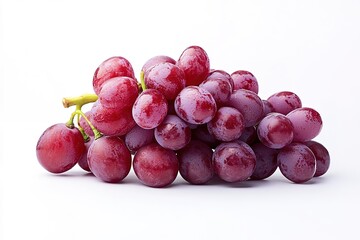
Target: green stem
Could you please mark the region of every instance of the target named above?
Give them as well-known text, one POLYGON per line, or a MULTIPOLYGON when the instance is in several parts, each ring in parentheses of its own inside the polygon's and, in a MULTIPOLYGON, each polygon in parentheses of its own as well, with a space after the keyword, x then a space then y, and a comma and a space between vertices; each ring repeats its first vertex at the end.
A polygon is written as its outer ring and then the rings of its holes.
POLYGON ((79 96, 75 97, 71 97, 63 98, 62 102, 64 107, 67 108, 75 105, 80 107, 80 110, 82 106, 88 103, 95 102, 98 98, 99 97, 95 94, 86 94, 79 96))
MULTIPOLYGON (((90 137, 88 136, 83 128, 80 124, 80 114, 77 114, 76 113, 77 117, 78 128, 83 137, 84 141, 85 142, 86 142, 90 141, 90 137)), ((76 110, 81 110, 81 106, 80 108, 78 104, 76 107, 76 110)))
POLYGON ((146 90, 146 86, 144 78, 144 71, 141 71, 140 74, 140 81, 143 92, 144 91, 146 90))
POLYGON ((95 140, 103 136, 102 135, 98 130, 97 130, 86 116, 82 111, 81 111, 82 110, 77 108, 75 112, 73 113, 81 115, 89 125, 94 134, 94 138, 95 140))

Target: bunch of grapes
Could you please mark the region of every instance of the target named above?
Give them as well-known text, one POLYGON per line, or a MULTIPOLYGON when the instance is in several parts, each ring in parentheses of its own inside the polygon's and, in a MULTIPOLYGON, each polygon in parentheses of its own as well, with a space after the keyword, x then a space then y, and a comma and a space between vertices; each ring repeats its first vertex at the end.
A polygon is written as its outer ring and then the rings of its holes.
POLYGON ((302 183, 326 173, 330 163, 329 153, 323 145, 313 140, 320 132, 323 124, 320 114, 313 108, 303 107, 299 96, 289 91, 282 91, 274 94, 265 100, 258 96, 259 86, 257 80, 250 71, 239 70, 230 74, 225 71, 211 69, 207 53, 200 46, 190 46, 183 51, 177 61, 167 56, 154 56, 142 66, 139 83, 135 77, 132 66, 128 60, 123 57, 113 57, 102 62, 96 70, 92 82, 95 94, 87 94, 77 97, 63 99, 64 107, 76 106, 67 123, 58 123, 45 130, 37 143, 36 152, 38 160, 43 167, 50 172, 58 174, 69 170, 77 164, 86 171, 90 172, 102 181, 112 183, 122 181, 129 173, 132 166, 136 176, 143 184, 153 187, 162 187, 170 185, 176 178, 179 173, 190 184, 205 184, 216 176, 226 182, 238 182, 250 179, 259 180, 270 177, 278 168, 285 177, 294 183, 302 183), (92 103, 91 110, 85 113, 81 110, 82 105, 92 103))

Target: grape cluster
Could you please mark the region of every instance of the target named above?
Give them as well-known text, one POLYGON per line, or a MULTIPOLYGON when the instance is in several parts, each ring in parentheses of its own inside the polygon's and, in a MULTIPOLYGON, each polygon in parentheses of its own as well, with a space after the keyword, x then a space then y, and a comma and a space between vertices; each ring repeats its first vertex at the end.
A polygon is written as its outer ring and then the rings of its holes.
POLYGON ((177 61, 167 56, 156 56, 148 60, 142 67, 139 82, 129 61, 123 57, 112 57, 101 63, 95 72, 92 83, 95 94, 87 94, 77 97, 62 99, 65 107, 76 106, 76 110, 71 114, 69 121, 53 125, 44 131, 37 144, 36 151, 38 160, 45 169, 53 173, 63 173, 77 164, 86 171, 90 172, 102 181, 112 183, 121 181, 128 175, 132 167, 139 180, 145 185, 153 187, 162 187, 170 185, 176 178, 179 173, 190 184, 205 184, 216 176, 226 182, 238 182, 250 179, 259 180, 270 177, 278 168, 285 177, 294 183, 302 183, 326 173, 330 163, 329 153, 323 145, 313 140, 320 132, 323 124, 321 116, 315 109, 303 106, 298 94, 288 91, 277 92, 266 99, 260 98, 258 81, 250 71, 239 70, 230 74, 222 70, 210 69, 209 57, 202 47, 190 46, 183 51, 177 61), (82 112, 81 106, 92 102, 91 111, 82 112))

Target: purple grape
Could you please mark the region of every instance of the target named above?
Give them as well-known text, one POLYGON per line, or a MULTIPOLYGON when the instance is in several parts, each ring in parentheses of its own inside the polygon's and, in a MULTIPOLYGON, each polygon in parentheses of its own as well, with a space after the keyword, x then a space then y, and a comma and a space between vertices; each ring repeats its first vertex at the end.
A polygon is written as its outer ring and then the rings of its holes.
POLYGON ((183 51, 181 55, 176 64, 180 69, 182 69, 185 75, 186 82, 186 86, 195 85, 199 85, 208 76, 210 69, 210 65, 209 58, 206 52, 201 47, 197 46, 190 46, 183 51))
POLYGON ((328 151, 322 144, 315 141, 307 141, 309 142, 305 142, 305 145, 309 147, 314 154, 316 159, 316 171, 314 177, 318 177, 323 175, 328 171, 330 164, 330 156, 328 151))
POLYGON ((244 89, 249 90, 258 94, 259 90, 259 87, 258 82, 254 75, 251 72, 243 70, 238 70, 231 74, 231 78, 233 79, 234 83, 234 91, 240 89, 244 89))
POLYGON ((301 143, 293 143, 280 150, 277 157, 279 168, 281 172, 286 178, 295 183, 302 183, 308 181, 313 178, 316 170, 316 161, 315 156, 311 149, 305 145, 301 143))
POLYGON ((242 141, 250 145, 250 144, 254 143, 257 139, 257 131, 255 127, 253 126, 249 127, 244 128, 243 132, 239 139, 237 140, 242 141))
POLYGON ((164 187, 170 185, 176 178, 178 171, 179 167, 178 160, 174 151, 162 147, 156 143, 152 143, 140 148, 136 153, 134 157, 133 166, 134 171, 139 180, 144 184, 151 187, 164 187))
POLYGON ((188 182, 192 184, 203 184, 208 182, 213 176, 212 155, 213 153, 211 148, 206 144, 198 140, 193 140, 182 149, 177 152, 177 154, 180 166, 179 171, 182 177, 188 182))
POLYGON ((243 115, 245 120, 245 127, 248 127, 253 126, 259 122, 263 116, 264 110, 263 104, 262 101, 259 96, 255 93, 249 90, 241 89, 239 89, 232 93, 229 100, 228 105, 229 106, 233 107, 240 111, 243 115))
POLYGON ((153 142, 155 142, 154 134, 154 130, 152 129, 144 129, 136 125, 135 127, 128 132, 125 136, 125 141, 126 145, 132 154, 133 153, 134 153, 143 146, 144 146, 153 142))
POLYGON ((176 64, 176 61, 172 58, 168 56, 160 55, 159 56, 155 56, 146 61, 146 62, 143 66, 141 70, 142 71, 145 73, 147 70, 156 65, 160 63, 166 63, 176 64))
POLYGON ((274 149, 267 147, 261 143, 256 143, 251 146, 256 156, 256 166, 254 171, 250 178, 256 180, 260 180, 265 179, 271 176, 276 170, 278 165, 277 164, 277 155, 279 151, 278 149, 274 149))
POLYGON ((262 100, 264 108, 264 117, 268 114, 276 111, 275 110, 274 108, 269 101, 265 100, 262 100))
POLYGON ((291 122, 292 122, 294 129, 294 137, 293 141, 296 142, 304 142, 309 141, 316 137, 320 132, 322 128, 322 119, 319 113, 315 110, 311 108, 304 107, 302 108, 298 108, 292 111, 286 115, 291 122))
POLYGON ((276 113, 277 112, 285 115, 287 114, 293 110, 302 107, 302 103, 299 97, 295 93, 288 91, 284 91, 273 94, 267 100, 273 107, 276 113))
POLYGON ((163 63, 160 63, 154 66, 147 71, 146 71, 144 76, 146 87, 149 89, 156 89, 164 95, 167 100, 174 100, 178 94, 185 86, 185 79, 183 71, 175 65, 167 62, 163 63))
POLYGON ((148 129, 152 129, 158 127, 163 120, 166 116, 168 111, 168 107, 167 102, 165 98, 162 93, 155 89, 147 89, 141 93, 138 97, 133 106, 132 111, 132 115, 135 121, 141 128, 148 129))
POLYGON ((231 107, 221 107, 217 112, 215 116, 208 124, 208 129, 209 133, 213 135, 217 139, 221 141, 232 141, 238 139, 242 134, 245 127, 244 122, 244 118, 242 114, 236 109, 231 107))
POLYGON ((190 142, 191 138, 191 130, 189 126, 182 120, 178 116, 174 115, 168 115, 164 120, 155 130, 155 139, 162 147, 173 150, 178 150, 184 147, 190 142))
POLYGON ((87 159, 88 151, 88 150, 92 144, 94 140, 94 137, 90 137, 89 140, 90 141, 85 142, 85 146, 86 150, 85 150, 83 155, 82 156, 78 161, 78 165, 84 170, 88 172, 92 172, 91 171, 89 167, 87 159))
POLYGON ((294 133, 294 129, 291 121, 287 117, 282 114, 278 113, 270 113, 265 117, 261 120, 257 128, 257 135, 260 141, 267 147, 275 149, 279 149, 284 147, 292 142, 294 133))
POLYGON ((197 86, 188 86, 182 90, 176 98, 174 104, 175 110, 178 116, 188 123, 195 124, 203 124, 209 122, 215 116, 217 108, 215 100, 212 96, 208 91, 197 86))
POLYGON ((198 86, 206 90, 210 93, 211 93, 215 100, 218 107, 225 105, 228 101, 232 92, 232 89, 230 84, 229 81, 225 80, 226 79, 207 78, 198 86))
POLYGON ((209 133, 207 126, 207 124, 202 124, 204 125, 198 125, 198 127, 192 131, 192 135, 193 139, 196 139, 201 141, 208 145, 208 146, 212 148, 216 148, 217 145, 219 145, 219 140, 217 140, 214 136, 209 133))
POLYGON ((238 142, 223 143, 216 147, 215 151, 213 155, 214 170, 217 175, 222 179, 228 182, 235 182, 244 181, 248 179, 253 173, 255 168, 256 161, 256 157, 254 152, 249 145, 243 142, 238 141, 238 142))
POLYGON ((233 91, 234 87, 234 83, 232 78, 231 78, 230 74, 223 70, 210 70, 210 72, 206 79, 209 80, 216 80, 218 79, 228 81, 231 87, 231 91, 233 91))
POLYGON ((88 164, 91 171, 96 177, 103 181, 113 183, 120 182, 127 176, 130 171, 131 165, 131 155, 124 142, 119 137, 111 136, 104 136, 94 140, 88 151, 88 164))

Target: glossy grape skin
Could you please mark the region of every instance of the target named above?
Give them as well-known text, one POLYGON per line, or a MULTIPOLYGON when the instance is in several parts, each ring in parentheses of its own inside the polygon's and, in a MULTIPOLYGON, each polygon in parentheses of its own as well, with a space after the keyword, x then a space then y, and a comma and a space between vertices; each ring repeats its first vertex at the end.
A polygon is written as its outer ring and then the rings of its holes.
POLYGON ((231 91, 235 90, 234 89, 234 84, 233 80, 230 75, 230 74, 223 70, 217 70, 213 69, 215 70, 210 70, 210 72, 207 77, 206 79, 209 80, 216 80, 218 79, 228 81, 231 87, 231 91))
POLYGON ((133 164, 133 168, 136 175, 141 182, 145 185, 158 188, 167 186, 171 184, 176 178, 179 169, 179 165, 178 160, 174 151, 162 147, 156 143, 152 143, 140 148, 136 153, 134 157, 133 164))
POLYGON ((320 132, 323 124, 322 119, 319 113, 315 110, 311 108, 305 107, 301 108, 298 108, 292 111, 286 115, 292 123, 294 128, 294 137, 293 141, 296 142, 304 142, 309 141, 316 137, 320 132))
POLYGON ((240 111, 243 115, 245 120, 245 127, 248 127, 253 126, 259 122, 263 116, 264 112, 263 102, 257 94, 249 90, 241 89, 239 89, 232 93, 230 97, 229 101, 227 105, 235 108, 240 111))
POLYGON ((312 140, 312 141, 305 142, 304 144, 309 147, 314 154, 316 159, 316 171, 314 177, 318 177, 323 175, 328 171, 330 164, 330 156, 328 150, 320 143, 312 140))
MULTIPOLYGON (((89 125, 86 121, 85 118, 81 117, 80 118, 79 125, 84 129, 85 133, 89 136, 94 136, 94 134, 89 125)), ((92 112, 90 111, 88 111, 84 113, 86 117, 87 117, 90 122, 92 122, 92 112)))
POLYGON ((116 56, 108 59, 104 61, 99 65, 94 74, 93 79, 93 86, 94 90, 97 95, 100 93, 102 86, 107 80, 115 77, 119 77, 123 76, 128 77, 135 79, 134 71, 133 70, 132 66, 128 60, 126 58, 118 56, 116 56))
POLYGON ((272 106, 276 112, 286 115, 287 114, 293 110, 302 107, 302 103, 299 97, 299 96, 292 92, 288 91, 281 91, 270 96, 267 100, 272 106))
POLYGON ((148 89, 156 89, 164 95, 167 100, 174 100, 178 94, 185 86, 185 79, 184 72, 179 68, 175 65, 167 62, 163 63, 160 63, 154 66, 145 72, 144 76, 145 84, 148 89))
POLYGON ((259 87, 258 82, 256 78, 251 72, 243 70, 237 70, 231 74, 231 78, 233 79, 234 83, 234 91, 240 89, 244 89, 252 91, 258 94, 259 90, 259 87))
POLYGON ((228 80, 223 79, 207 78, 199 85, 199 87, 204 89, 211 93, 215 100, 218 107, 223 106, 226 104, 229 99, 232 92, 232 89, 230 84, 228 80))
POLYGON ((176 60, 168 56, 163 55, 159 55, 151 58, 146 61, 141 70, 142 71, 145 73, 148 70, 152 67, 160 63, 167 63, 176 64, 176 60))
POLYGON ((243 142, 235 142, 223 143, 216 147, 213 157, 214 170, 217 175, 223 180, 229 182, 238 182, 247 180, 253 173, 255 169, 256 157, 254 152, 249 145, 243 142))
POLYGON ((176 64, 180 69, 182 69, 185 75, 186 82, 186 86, 195 85, 199 85, 208 75, 210 71, 210 65, 209 58, 206 52, 201 47, 197 46, 190 46, 183 51, 181 55, 176 64))
POLYGON ((265 100, 262 100, 264 108, 264 112, 263 114, 264 118, 267 114, 274 112, 276 112, 274 108, 269 101, 265 100))
POLYGON ((155 128, 155 132, 154 133, 156 141, 163 147, 169 149, 174 150, 178 150, 186 146, 190 142, 191 138, 191 130, 189 126, 182 120, 178 116, 174 115, 168 115, 159 126, 155 128))
POLYGON ((135 127, 128 132, 125 136, 125 141, 126 145, 132 154, 133 153, 134 153, 143 146, 144 146, 153 142, 155 142, 154 134, 154 130, 152 129, 144 129, 136 125, 135 127))
POLYGON ((132 107, 139 93, 139 89, 137 81, 131 78, 127 77, 116 77, 106 81, 103 85, 101 90, 98 96, 99 100, 103 107, 110 108, 117 108, 119 109, 132 107))
POLYGON ((100 104, 96 104, 91 108, 92 116, 92 123, 95 127, 98 130, 105 135, 110 136, 121 136, 127 134, 136 124, 132 116, 131 108, 124 108, 120 109, 106 108, 100 104))
POLYGON ((277 157, 279 150, 277 149, 273 149, 266 146, 261 143, 257 143, 252 145, 251 146, 256 156, 256 166, 254 171, 250 178, 254 180, 260 180, 265 179, 269 177, 276 171, 278 166, 277 161, 277 157))
POLYGON ((260 141, 266 146, 270 148, 277 149, 283 148, 285 146, 291 143, 293 139, 294 133, 294 129, 292 123, 285 115, 278 113, 271 113, 262 119, 257 127, 257 135, 260 141))
POLYGON ((217 139, 221 141, 232 141, 238 139, 242 134, 244 130, 245 126, 245 121, 243 116, 237 109, 230 107, 221 107, 217 112, 215 116, 207 125, 210 134, 211 134, 217 139))
POLYGON ((93 142, 94 141, 94 137, 90 137, 89 141, 88 141, 84 143, 85 145, 86 150, 85 150, 83 155, 82 156, 78 161, 78 165, 84 170, 88 172, 92 172, 91 171, 88 164, 87 160, 88 150, 93 142))
POLYGON ((217 109, 216 103, 213 97, 209 92, 204 89, 200 88, 197 86, 188 86, 182 90, 176 98, 174 104, 175 110, 178 116, 188 123, 195 124, 203 124, 209 122, 215 116, 217 109))
POLYGON ((313 178, 316 170, 316 161, 315 156, 311 149, 305 145, 301 143, 293 143, 280 150, 277 157, 278 163, 279 168, 282 174, 289 180, 295 183, 303 183, 308 181, 313 178))
POLYGON ((188 182, 192 184, 204 184, 211 180, 213 176, 214 172, 213 173, 212 156, 213 152, 211 148, 206 144, 201 141, 197 140, 192 140, 189 144, 177 152, 177 156, 180 164, 179 171, 181 176, 188 182))
POLYGON ((132 115, 136 123, 141 127, 145 129, 151 129, 155 128, 160 125, 165 118, 168 112, 168 104, 165 98, 162 93, 155 89, 147 89, 141 93, 136 100, 132 108, 132 115))
POLYGON ((85 148, 83 137, 79 130, 76 128, 71 128, 67 127, 64 123, 59 123, 53 125, 45 130, 38 140, 36 147, 36 152, 37 158, 40 164, 48 171, 56 174, 65 172, 71 169, 75 165, 84 153, 86 149, 85 148))
POLYGON ((202 124, 204 125, 198 125, 198 127, 196 129, 192 130, 192 139, 196 139, 201 141, 208 145, 208 146, 212 148, 216 148, 217 145, 219 145, 220 141, 215 138, 214 136, 209 133, 207 126, 207 124, 202 124))
POLYGON ((94 140, 88 151, 88 161, 89 167, 91 171, 96 177, 105 182, 114 183, 120 182, 127 176, 130 171, 131 167, 131 156, 130 152, 127 148, 123 140, 118 137, 114 136, 103 136, 98 139, 94 140))

